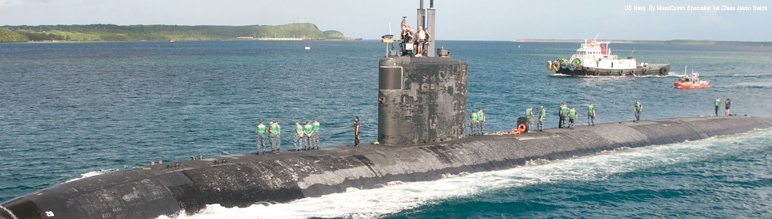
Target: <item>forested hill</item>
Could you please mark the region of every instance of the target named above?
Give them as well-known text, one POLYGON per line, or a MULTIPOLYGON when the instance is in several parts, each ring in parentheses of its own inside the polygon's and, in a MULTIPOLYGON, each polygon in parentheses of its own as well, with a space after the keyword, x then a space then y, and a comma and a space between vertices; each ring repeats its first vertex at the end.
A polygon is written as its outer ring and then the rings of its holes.
POLYGON ((344 40, 351 39, 344 36, 341 32, 333 30, 323 31, 319 30, 316 25, 309 23, 292 23, 294 24, 277 25, 273 26, 267 25, 233 26, 189 26, 167 25, 127 25, 129 26, 106 24, 78 25, 52 25, 30 26, 0 26, 0 42, 60 41, 150 41, 173 40, 221 40, 263 38, 297 38, 317 40, 344 40))

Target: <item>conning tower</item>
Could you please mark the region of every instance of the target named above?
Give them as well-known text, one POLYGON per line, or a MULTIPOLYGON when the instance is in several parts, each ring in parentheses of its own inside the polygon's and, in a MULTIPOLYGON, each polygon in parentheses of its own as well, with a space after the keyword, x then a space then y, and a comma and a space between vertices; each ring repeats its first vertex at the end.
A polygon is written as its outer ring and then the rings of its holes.
MULTIPOLYGON (((435 57, 433 49, 427 51, 427 55, 423 57, 399 56, 394 56, 389 53, 379 61, 379 75, 378 140, 381 145, 417 145, 435 142, 454 140, 463 138, 466 134, 467 66, 467 62, 450 58, 450 51, 444 48, 436 50, 439 57, 435 57)), ((434 32, 434 16, 433 1, 431 1, 427 20, 431 28, 430 33, 434 32)), ((419 10, 419 26, 422 22, 423 1, 419 10)))

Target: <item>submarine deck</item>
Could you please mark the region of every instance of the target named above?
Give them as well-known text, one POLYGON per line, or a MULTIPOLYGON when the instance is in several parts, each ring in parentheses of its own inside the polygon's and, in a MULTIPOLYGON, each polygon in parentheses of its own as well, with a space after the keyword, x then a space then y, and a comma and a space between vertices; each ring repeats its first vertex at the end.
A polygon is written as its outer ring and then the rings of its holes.
POLYGON ((286 202, 302 198, 342 192, 351 187, 363 189, 381 187, 392 181, 410 182, 435 180, 451 174, 497 170, 521 166, 532 160, 552 160, 592 154, 609 150, 675 143, 743 132, 772 127, 772 119, 764 117, 700 117, 600 124, 591 127, 581 126, 571 129, 553 129, 513 136, 486 135, 445 142, 436 142, 419 146, 390 146, 363 144, 359 147, 347 146, 325 147, 320 150, 278 153, 269 155, 241 154, 182 161, 135 168, 101 175, 61 184, 26 195, 2 204, 21 218, 44 218, 48 211, 60 218, 154 218, 160 215, 172 215, 184 210, 189 213, 195 213, 209 204, 219 204, 226 207, 244 207, 258 203, 286 202))

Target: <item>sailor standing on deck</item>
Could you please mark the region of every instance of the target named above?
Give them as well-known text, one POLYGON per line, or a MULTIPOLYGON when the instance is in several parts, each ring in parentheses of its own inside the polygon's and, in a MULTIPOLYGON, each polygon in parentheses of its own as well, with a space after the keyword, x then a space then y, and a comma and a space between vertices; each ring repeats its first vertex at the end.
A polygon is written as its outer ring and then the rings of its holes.
POLYGON ((295 122, 296 126, 296 129, 295 134, 293 140, 293 146, 295 151, 299 151, 300 150, 300 146, 304 133, 303 128, 304 127, 299 124, 299 120, 295 122))
POLYGON ((358 116, 355 116, 355 121, 353 127, 354 127, 355 141, 355 147, 358 147, 360 142, 359 133, 360 124, 359 126, 359 120, 358 116))
POLYGON ((469 120, 469 124, 472 136, 473 135, 477 135, 477 120, 478 116, 477 112, 473 111, 472 111, 471 115, 471 119, 469 120))
POLYGON ((314 149, 319 149, 319 134, 320 124, 315 117, 313 120, 312 126, 313 125, 313 136, 314 149))
POLYGON ((271 151, 276 150, 274 149, 278 146, 277 145, 275 137, 275 133, 277 128, 275 122, 272 120, 269 121, 268 135, 269 143, 271 146, 271 151))
POLYGON ((543 120, 546 113, 546 111, 543 106, 540 106, 539 118, 538 125, 538 130, 539 132, 543 131, 543 120))
POLYGON ((525 111, 524 116, 527 118, 529 118, 529 122, 526 122, 526 128, 530 133, 530 128, 531 126, 534 122, 534 115, 532 111, 532 107, 530 107, 525 111))
POLYGON ((563 121, 562 117, 563 119, 563 113, 562 115, 563 104, 561 104, 558 110, 559 116, 558 114, 559 122, 558 128, 562 128, 563 121))
POLYGON ((569 128, 572 129, 574 128, 574 124, 576 119, 577 119, 577 115, 576 112, 575 107, 571 107, 571 108, 568 113, 569 119, 569 128))
POLYGON ((313 129, 313 125, 310 124, 310 121, 307 121, 304 127, 304 134, 305 138, 304 145, 304 150, 308 150, 312 149, 312 145, 313 145, 312 141, 313 129))
MULTIPOLYGON (((278 120, 274 122, 275 126, 276 126, 275 131, 275 135, 276 141, 275 139, 276 145, 276 149, 277 153, 280 152, 281 138, 281 125, 280 127, 279 122, 278 120)), ((273 151, 273 148, 272 149, 273 151)))
POLYGON ((566 103, 563 103, 560 108, 560 113, 559 111, 560 118, 560 122, 559 124, 560 128, 567 128, 566 118, 568 117, 568 112, 569 110, 566 103))
POLYGON ((642 109, 642 104, 638 101, 636 101, 634 107, 635 116, 636 120, 634 121, 638 121, 640 120, 640 116, 642 109))
POLYGON ((588 126, 594 126, 594 122, 595 114, 594 104, 592 102, 588 107, 588 126))
POLYGON ((423 54, 423 47, 427 40, 428 32, 427 32, 422 28, 424 27, 419 26, 416 34, 416 38, 418 41, 417 48, 416 57, 421 57, 423 54))
POLYGON ((256 129, 257 139, 257 153, 258 155, 262 153, 260 152, 264 153, 265 149, 265 136, 267 129, 266 125, 264 125, 262 119, 259 123, 259 124, 256 129))
POLYGON ((486 119, 486 118, 483 112, 482 108, 480 108, 478 112, 479 129, 479 133, 480 135, 484 135, 484 126, 486 119))

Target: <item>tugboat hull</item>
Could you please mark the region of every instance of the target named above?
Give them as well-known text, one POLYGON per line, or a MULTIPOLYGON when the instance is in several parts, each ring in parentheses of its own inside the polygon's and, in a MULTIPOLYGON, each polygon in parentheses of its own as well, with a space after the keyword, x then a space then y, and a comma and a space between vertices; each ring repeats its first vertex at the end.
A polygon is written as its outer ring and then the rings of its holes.
POLYGON ((547 70, 560 74, 574 76, 664 76, 669 74, 669 64, 653 64, 645 62, 640 63, 633 57, 621 58, 617 55, 612 55, 609 42, 590 39, 584 41, 579 49, 568 59, 559 59, 547 62, 547 70))
POLYGON ((572 71, 568 68, 564 68, 558 67, 555 73, 573 76, 665 76, 669 74, 669 70, 670 66, 667 64, 652 64, 647 67, 641 67, 634 69, 608 69, 588 68, 578 67, 572 71))

